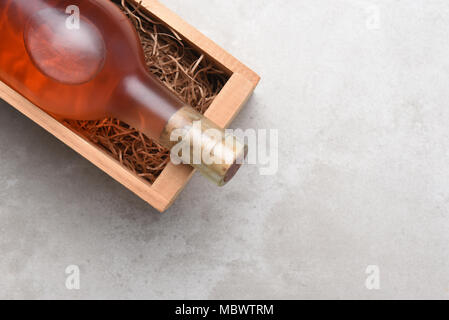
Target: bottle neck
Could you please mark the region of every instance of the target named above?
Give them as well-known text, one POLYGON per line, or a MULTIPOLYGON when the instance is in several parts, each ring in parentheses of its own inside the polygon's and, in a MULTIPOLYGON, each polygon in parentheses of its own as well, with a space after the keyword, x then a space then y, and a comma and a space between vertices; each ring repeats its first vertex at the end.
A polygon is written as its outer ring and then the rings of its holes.
POLYGON ((180 109, 186 105, 177 96, 156 79, 146 74, 142 75, 133 74, 124 78, 118 86, 112 98, 109 110, 109 114, 114 117, 122 120, 131 126, 144 133, 149 137, 158 141, 169 119, 180 109))
POLYGON ((157 80, 148 75, 141 76, 131 75, 122 80, 112 98, 109 113, 112 116, 122 120, 172 151, 171 156, 181 155, 180 162, 191 165, 199 170, 207 177, 220 186, 226 184, 235 174, 243 162, 247 152, 247 147, 232 136, 227 138, 224 131, 202 115, 184 103, 173 93, 157 80))

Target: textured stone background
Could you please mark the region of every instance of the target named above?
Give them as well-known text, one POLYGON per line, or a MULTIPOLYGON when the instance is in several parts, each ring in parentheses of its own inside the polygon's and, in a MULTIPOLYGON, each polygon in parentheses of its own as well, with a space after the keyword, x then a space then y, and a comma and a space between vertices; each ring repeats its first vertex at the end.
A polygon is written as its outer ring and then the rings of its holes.
POLYGON ((195 177, 173 207, 164 215, 159 214, 120 185, 6 104, 0 106, 0 298, 414 298, 449 298, 449 107, 449 3, 445 0, 350 1, 346 0, 228 0, 163 0, 164 3, 259 73, 263 79, 255 94, 233 126, 244 128, 279 128, 279 173, 274 176, 260 176, 258 166, 248 166, 224 189, 211 188, 200 176, 195 177), (81 267, 81 290, 72 292, 65 288, 65 269, 70 263, 81 267), (380 266, 381 290, 366 290, 365 283, 367 265, 380 266))

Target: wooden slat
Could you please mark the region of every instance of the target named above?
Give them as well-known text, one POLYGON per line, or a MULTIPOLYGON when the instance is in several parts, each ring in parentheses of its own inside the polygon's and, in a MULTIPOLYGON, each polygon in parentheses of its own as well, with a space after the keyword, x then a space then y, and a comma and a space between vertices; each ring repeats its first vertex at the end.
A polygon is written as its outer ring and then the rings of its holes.
POLYGON ((224 87, 208 109, 204 115, 222 128, 227 128, 238 114, 251 95, 254 89, 253 83, 243 76, 235 72, 224 87))
POLYGON ((152 190, 162 195, 168 200, 163 210, 164 211, 170 207, 178 196, 186 186, 192 177, 196 170, 192 167, 187 165, 175 165, 170 162, 153 184, 152 190))
POLYGON ((152 205, 159 211, 163 211, 170 201, 156 191, 151 189, 151 184, 140 178, 120 164, 120 163, 105 152, 68 128, 45 112, 36 106, 5 84, 0 81, 0 97, 36 123, 101 169, 113 178, 118 181, 137 195, 152 205))

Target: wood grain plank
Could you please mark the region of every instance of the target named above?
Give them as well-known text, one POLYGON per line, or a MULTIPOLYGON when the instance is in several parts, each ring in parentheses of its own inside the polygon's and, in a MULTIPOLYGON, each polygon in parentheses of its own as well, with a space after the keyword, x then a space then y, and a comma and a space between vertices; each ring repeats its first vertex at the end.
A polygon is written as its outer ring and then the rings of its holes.
POLYGON ((0 97, 19 111, 77 152, 140 197, 149 203, 159 211, 163 211, 170 201, 156 191, 151 189, 151 184, 140 178, 120 164, 120 163, 105 152, 87 140, 71 130, 42 110, 5 84, 0 81, 0 97))
POLYGON ((173 203, 177 197, 187 185, 193 175, 196 171, 193 167, 186 165, 175 165, 170 162, 161 174, 156 180, 153 184, 152 189, 159 194, 163 195, 166 199, 170 199, 167 203, 163 211, 167 210, 173 203))
POLYGON ((245 77, 235 72, 229 80, 204 115, 222 128, 227 128, 244 106, 254 90, 254 85, 245 77))

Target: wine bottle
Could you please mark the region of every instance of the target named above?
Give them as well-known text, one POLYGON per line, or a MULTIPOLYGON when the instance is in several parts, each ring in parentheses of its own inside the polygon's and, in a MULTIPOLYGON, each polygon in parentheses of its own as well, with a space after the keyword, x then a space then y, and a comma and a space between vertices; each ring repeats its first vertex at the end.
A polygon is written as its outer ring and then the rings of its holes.
POLYGON ((246 146, 233 137, 225 136, 224 131, 186 104, 147 71, 143 52, 137 31, 121 10, 109 0, 0 0, 0 79, 34 104, 48 112, 67 119, 80 120, 93 120, 109 117, 115 117, 129 124, 171 150, 181 141, 185 145, 180 154, 182 161, 197 168, 218 185, 223 185, 235 175, 246 155, 246 146), (175 132, 180 140, 173 139, 175 132), (201 125, 195 125, 196 121, 201 121, 201 125), (208 161, 204 161, 204 155, 208 156, 208 161), (192 157, 195 153, 201 157, 192 157))

